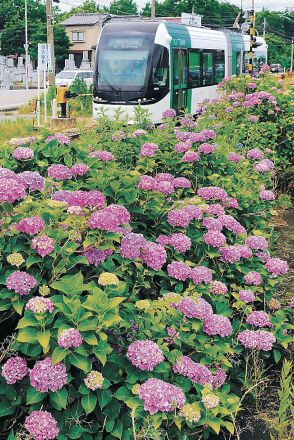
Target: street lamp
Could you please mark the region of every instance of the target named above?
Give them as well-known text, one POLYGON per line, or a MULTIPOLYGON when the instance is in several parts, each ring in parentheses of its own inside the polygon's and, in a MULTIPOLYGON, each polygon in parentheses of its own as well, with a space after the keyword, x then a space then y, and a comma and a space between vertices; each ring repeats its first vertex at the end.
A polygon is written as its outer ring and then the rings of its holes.
POLYGON ((28 15, 27 0, 25 0, 25 42, 24 46, 25 50, 25 74, 26 90, 28 90, 28 49, 28 15))

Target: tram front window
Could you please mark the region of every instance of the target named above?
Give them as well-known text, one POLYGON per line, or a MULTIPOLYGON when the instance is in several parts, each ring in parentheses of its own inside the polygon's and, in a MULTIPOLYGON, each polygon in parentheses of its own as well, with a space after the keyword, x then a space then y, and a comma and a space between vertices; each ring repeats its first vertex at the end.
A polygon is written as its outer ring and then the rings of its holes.
POLYGON ((98 80, 101 85, 110 83, 115 87, 122 88, 125 86, 144 87, 148 58, 148 50, 131 50, 101 50, 99 57, 98 68, 99 76, 98 80))

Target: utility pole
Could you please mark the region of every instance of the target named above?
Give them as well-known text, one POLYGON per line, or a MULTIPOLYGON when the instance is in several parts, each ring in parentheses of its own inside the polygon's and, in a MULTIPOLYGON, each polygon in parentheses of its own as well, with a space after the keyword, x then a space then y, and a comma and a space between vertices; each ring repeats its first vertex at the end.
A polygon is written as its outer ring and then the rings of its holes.
POLYGON ((251 76, 253 75, 253 53, 254 33, 254 19, 255 15, 254 8, 254 0, 252 0, 252 4, 250 14, 250 30, 249 28, 250 36, 250 41, 249 58, 248 71, 251 76))
POLYGON ((151 20, 154 20, 155 18, 155 0, 151 0, 151 20))
POLYGON ((290 70, 291 74, 293 70, 293 63, 294 47, 294 41, 292 37, 291 50, 291 59, 290 70))
POLYGON ((46 5, 47 27, 47 40, 48 48, 50 48, 51 52, 52 68, 52 72, 49 72, 49 86, 55 86, 55 54, 54 45, 53 24, 53 13, 52 0, 46 0, 46 5))
POLYGON ((264 18, 263 27, 263 38, 265 38, 266 30, 266 18, 264 18))
POLYGON ((25 0, 25 42, 24 46, 25 50, 25 74, 26 90, 28 90, 28 58, 29 60, 28 53, 28 46, 29 48, 28 41, 28 13, 27 0, 25 0))

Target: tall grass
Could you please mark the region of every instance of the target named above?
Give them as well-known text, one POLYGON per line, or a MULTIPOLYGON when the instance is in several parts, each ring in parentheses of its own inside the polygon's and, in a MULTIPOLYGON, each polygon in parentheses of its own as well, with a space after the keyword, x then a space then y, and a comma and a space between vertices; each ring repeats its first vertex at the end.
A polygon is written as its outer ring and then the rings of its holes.
POLYGON ((6 120, 0 121, 0 143, 10 139, 13 137, 24 137, 29 135, 32 134, 33 130, 33 124, 32 120, 29 120, 21 118, 17 118, 16 120, 6 120))

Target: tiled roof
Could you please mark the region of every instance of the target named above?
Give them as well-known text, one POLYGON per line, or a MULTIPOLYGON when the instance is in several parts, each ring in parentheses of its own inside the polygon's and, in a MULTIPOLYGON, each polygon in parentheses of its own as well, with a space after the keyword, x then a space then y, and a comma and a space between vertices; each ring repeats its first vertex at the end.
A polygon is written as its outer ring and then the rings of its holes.
POLYGON ((79 14, 76 14, 61 22, 62 25, 67 26, 72 26, 87 25, 92 26, 98 23, 102 24, 106 17, 108 17, 108 14, 88 13, 83 13, 79 14))

